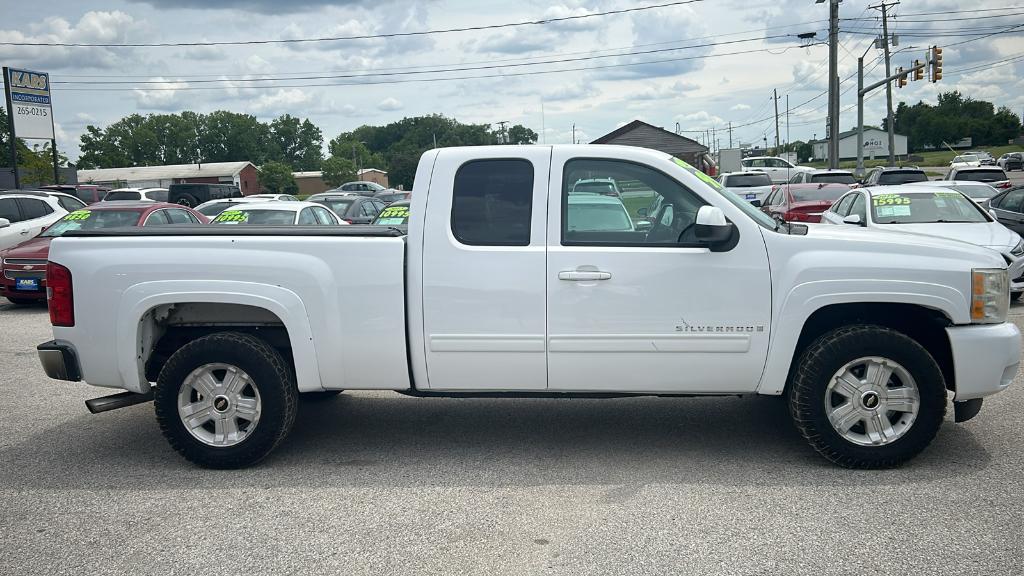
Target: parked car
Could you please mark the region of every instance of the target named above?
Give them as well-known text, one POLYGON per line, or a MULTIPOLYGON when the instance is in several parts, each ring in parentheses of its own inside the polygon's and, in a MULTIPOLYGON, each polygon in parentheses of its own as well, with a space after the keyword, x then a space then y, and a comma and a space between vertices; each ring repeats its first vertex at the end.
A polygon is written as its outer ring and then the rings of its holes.
POLYGON ((90 184, 66 185, 46 185, 39 188, 47 191, 61 192, 74 195, 87 204, 91 204, 102 201, 105 195, 110 189, 109 187, 90 184))
POLYGON ((58 199, 44 192, 12 190, 0 193, 0 251, 35 237, 45 228, 62 218, 68 211, 61 204, 58 199))
POLYGON ((992 197, 989 201, 988 208, 1000 223, 1024 237, 1024 186, 1018 186, 1002 192, 992 197))
POLYGON ((768 197, 762 205, 762 210, 777 221, 788 222, 820 222, 822 213, 830 207, 835 200, 850 190, 850 186, 843 184, 787 184, 776 188, 768 197))
POLYGON ((996 166, 979 166, 975 167, 953 167, 946 175, 945 180, 965 181, 984 182, 998 189, 1007 189, 1011 187, 1011 184, 1003 169, 996 166))
POLYGON ((771 179, 773 183, 788 183, 795 173, 814 170, 812 168, 794 165, 783 158, 762 156, 757 157, 752 157, 741 159, 742 171, 761 171, 767 173, 771 179))
POLYGON ((1000 191, 988 184, 981 182, 965 181, 936 180, 916 183, 913 183, 914 186, 928 186, 939 187, 957 191, 962 193, 984 207, 986 207, 990 199, 1000 191))
POLYGON ((29 304, 46 299, 46 281, 45 276, 50 244, 53 239, 75 230, 96 230, 116 227, 147 226, 159 226, 175 224, 202 224, 208 221, 204 216, 186 207, 173 204, 148 201, 118 201, 114 202, 101 202, 66 214, 36 237, 0 253, 0 294, 15 304, 29 304))
POLYGON ((226 184, 194 183, 182 183, 180 184, 170 184, 169 189, 168 201, 190 207, 195 207, 210 200, 228 198, 237 198, 243 196, 237 186, 226 184))
POLYGON ((928 181, 928 177, 924 171, 916 167, 875 167, 869 171, 863 182, 864 187, 894 185, 928 181))
POLYGON ((202 214, 211 220, 225 210, 235 205, 253 203, 267 202, 272 200, 265 198, 258 198, 251 196, 243 196, 243 197, 219 199, 205 202, 195 207, 196 211, 202 214))
POLYGON ((296 201, 269 201, 263 202, 240 204, 218 214, 212 221, 212 225, 232 225, 285 226, 297 225, 304 226, 311 226, 349 224, 340 219, 336 214, 322 205, 310 202, 296 201))
POLYGON ((411 197, 411 191, 391 190, 390 189, 378 193, 373 197, 384 202, 390 205, 390 204, 398 201, 407 200, 411 197))
POLYGON ((836 183, 850 185, 858 184, 852 172, 844 170, 832 169, 823 169, 801 172, 795 174, 790 181, 790 183, 836 183))
POLYGON ((771 192, 773 186, 770 178, 767 173, 754 171, 722 173, 717 180, 723 187, 756 206, 760 206, 767 194, 771 192))
POLYGON ((298 201, 298 198, 296 196, 289 194, 275 194, 268 193, 264 194, 259 194, 244 196, 245 198, 258 199, 262 199, 278 201, 298 201))
POLYGON ((869 228, 890 229, 903 233, 919 234, 958 240, 994 250, 1002 254, 1008 264, 1011 299, 1018 300, 1024 291, 1024 241, 1018 233, 1001 224, 988 212, 970 200, 962 192, 913 184, 903 186, 859 189, 844 196, 822 215, 822 223, 838 225, 853 224, 869 228))
POLYGON ((599 194, 621 198, 621 191, 616 181, 611 178, 599 178, 597 179, 591 178, 589 179, 582 179, 574 183, 571 189, 570 193, 592 193, 599 194))
POLYGON ((364 181, 355 181, 346 183, 333 190, 326 191, 329 192, 353 192, 359 195, 366 196, 373 196, 381 192, 388 190, 388 188, 374 182, 364 181))
POLYGON ((169 195, 168 189, 164 188, 120 188, 107 192, 102 201, 144 201, 167 202, 169 195))
POLYGON ((408 230, 408 222, 410 214, 410 208, 411 202, 408 200, 399 200, 390 204, 383 209, 374 220, 372 224, 376 226, 385 226, 398 228, 404 232, 408 230))
POLYGON ((1017 152, 1013 152, 1001 155, 995 164, 1007 172, 1015 170, 1024 170, 1024 154, 1017 152))
MULTIPOLYGON (((567 196, 566 213, 566 232, 575 234, 586 233, 626 232, 633 232, 637 230, 631 218, 621 199, 606 193, 598 192, 577 192, 575 186, 567 196)), ((651 228, 651 222, 642 219, 641 223, 644 228, 651 228)), ((667 217, 670 224, 673 217, 670 213, 667 217)))
POLYGON ((40 190, 48 195, 57 199, 59 204, 66 210, 70 212, 84 207, 88 205, 76 196, 62 192, 46 190, 40 190))
POLYGON ((379 198, 356 195, 337 195, 327 192, 310 196, 307 200, 327 207, 349 224, 370 224, 387 204, 379 198))
MULTIPOLYGON (((123 230, 52 242, 48 275, 53 339, 38 346, 39 361, 48 377, 110 388, 117 395, 87 401, 97 412, 152 401, 160 429, 176 452, 201 467, 238 468, 258 463, 282 443, 293 426, 301 394, 351 390, 393 390, 414 397, 473 397, 664 395, 784 395, 793 423, 814 450, 835 464, 853 468, 893 468, 919 455, 948 423, 949 397, 957 423, 977 416, 984 400, 1014 383, 1021 359, 1021 333, 1009 317, 1007 264, 1000 253, 959 241, 847 226, 782 226, 679 158, 635 146, 508 146, 428 149, 419 161, 408 237, 386 227, 348 226, 329 230, 194 226, 172 235, 123 230), (579 177, 626 177, 658 196, 678 208, 663 233, 618 230, 587 236, 567 230, 570 187, 579 177)), ((42 418, 73 389, 55 386, 34 408, 42 418)), ((993 436, 981 426, 970 449, 1016 440, 993 436)), ((112 434, 110 451, 151 448, 112 434)), ((956 454, 939 450, 928 461, 957 469, 956 454)), ((999 409, 991 415, 1015 423, 1020 415, 999 409)), ((98 448, 97 458, 126 458, 98 448)), ((268 204, 241 206, 255 214, 268 204)))
POLYGON ((994 166, 996 163, 995 157, 994 159, 989 152, 981 150, 983 151, 969 151, 964 154, 968 155, 972 155, 977 157, 979 161, 981 166, 994 166))
POLYGON ((972 154, 967 154, 965 155, 960 155, 956 156, 951 160, 950 165, 951 168, 964 167, 977 167, 981 166, 980 158, 972 154))

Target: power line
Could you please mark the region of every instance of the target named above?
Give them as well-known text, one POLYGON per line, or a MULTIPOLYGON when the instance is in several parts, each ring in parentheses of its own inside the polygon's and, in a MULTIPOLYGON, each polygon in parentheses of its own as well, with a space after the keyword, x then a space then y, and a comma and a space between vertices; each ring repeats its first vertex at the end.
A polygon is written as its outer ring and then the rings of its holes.
MULTIPOLYGON (((189 80, 188 83, 195 84, 234 82, 262 82, 333 79, 401 76, 423 74, 485 70, 585 61, 606 58, 652 54, 743 43, 795 36, 789 33, 767 37, 751 38, 686 46, 621 53, 597 55, 519 63, 422 70, 413 70, 397 72, 373 72, 365 74, 320 74, 304 76, 271 77, 271 75, 255 78, 226 79, 222 78, 189 80)), ((51 81, 52 85, 64 84, 75 85, 132 85, 167 84, 168 80, 75 80, 70 81, 51 81)))
POLYGON ((643 11, 697 3, 705 0, 679 0, 660 4, 611 10, 600 12, 520 22, 407 32, 327 37, 263 40, 144 43, 82 43, 60 42, 23 42, 3 41, 0 45, 13 46, 58 47, 94 47, 113 48, 176 47, 277 44, 378 39, 387 38, 406 37, 496 29, 514 27, 541 25, 643 11))

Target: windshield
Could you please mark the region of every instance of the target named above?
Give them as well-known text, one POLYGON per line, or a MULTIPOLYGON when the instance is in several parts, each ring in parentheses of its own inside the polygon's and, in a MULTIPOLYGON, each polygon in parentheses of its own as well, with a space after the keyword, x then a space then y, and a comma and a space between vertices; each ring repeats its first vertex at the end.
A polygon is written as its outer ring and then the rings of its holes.
POLYGON ((730 187, 747 187, 772 186, 771 178, 766 173, 750 173, 748 174, 740 174, 727 176, 725 180, 725 186, 730 187))
POLYGON ((878 184, 885 185, 891 185, 915 182, 923 182, 929 180, 924 172, 919 170, 912 170, 908 171, 894 171, 884 172, 879 175, 878 184))
POLYGON ((136 210, 99 210, 95 211, 82 209, 72 212, 66 215, 59 221, 39 235, 43 237, 58 237, 70 231, 81 230, 87 230, 134 226, 139 222, 140 212, 136 210))
POLYGON ((994 182, 1007 180, 1006 174, 1001 170, 995 170, 987 169, 985 170, 961 170, 956 173, 956 180, 972 181, 977 182, 994 182))
POLYGON ((608 181, 582 181, 576 183, 571 191, 574 193, 596 193, 610 195, 614 195, 616 191, 614 184, 608 181))
POLYGON ((353 198, 351 199, 329 199, 315 200, 314 202, 327 207, 340 216, 344 216, 347 212, 350 206, 356 200, 353 198))
POLYGON ((377 225, 394 226, 407 225, 409 217, 409 205, 393 205, 387 207, 378 215, 373 224, 377 225))
POLYGON ((747 215, 760 225, 771 230, 777 230, 778 226, 776 222, 769 216, 753 205, 748 201, 741 198, 736 194, 723 187, 719 183, 709 176, 698 170, 684 161, 678 158, 672 157, 672 161, 698 178, 747 215))
POLYGON ((212 217, 220 213, 232 203, 225 202, 219 202, 217 203, 211 204, 199 207, 197 211, 206 216, 212 217))
POLYGON ((131 191, 111 191, 104 196, 103 201, 139 200, 141 199, 141 195, 139 192, 131 191))
POLYGON ((834 201, 849 190, 848 188, 839 186, 824 186, 819 188, 792 188, 790 189, 794 202, 821 201, 834 201))
POLYGON ((872 218, 878 224, 946 223, 973 223, 989 221, 978 207, 959 192, 949 191, 937 191, 935 192, 917 192, 905 194, 880 194, 872 196, 872 218))
POLYGON ((245 210, 235 209, 222 212, 213 220, 213 224, 234 224, 265 225, 269 226, 278 225, 290 225, 294 224, 295 218, 295 212, 288 210, 245 210))
POLYGON ((810 181, 814 183, 835 183, 851 185, 857 183, 852 174, 844 173, 821 173, 821 174, 812 174, 810 181))

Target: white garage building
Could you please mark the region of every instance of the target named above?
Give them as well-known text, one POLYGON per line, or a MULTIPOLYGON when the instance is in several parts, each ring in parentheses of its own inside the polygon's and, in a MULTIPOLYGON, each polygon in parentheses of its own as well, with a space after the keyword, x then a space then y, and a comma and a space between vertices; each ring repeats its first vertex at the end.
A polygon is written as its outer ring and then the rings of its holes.
MULTIPOLYGON (((888 135, 886 131, 871 127, 865 127, 863 141, 865 159, 884 158, 888 156, 888 135)), ((850 130, 839 134, 839 152, 840 160, 854 160, 857 156, 857 130, 850 130)), ((827 159, 828 153, 828 140, 816 140, 811 142, 814 159, 827 159)), ((907 137, 899 134, 894 134, 895 156, 905 156, 907 152, 907 137)))

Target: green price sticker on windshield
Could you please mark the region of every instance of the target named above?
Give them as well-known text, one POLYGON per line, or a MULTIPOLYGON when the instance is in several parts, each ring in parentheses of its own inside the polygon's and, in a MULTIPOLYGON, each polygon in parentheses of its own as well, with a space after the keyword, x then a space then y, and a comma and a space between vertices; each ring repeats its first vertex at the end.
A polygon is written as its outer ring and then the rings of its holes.
POLYGON ((409 218, 409 206, 392 206, 384 209, 379 216, 381 218, 409 218))
POLYGON ((246 222, 248 219, 248 214, 244 212, 236 210, 230 210, 220 213, 214 220, 214 222, 223 223, 235 223, 246 222))
POLYGON ((71 221, 77 221, 84 220, 88 219, 91 215, 91 211, 87 210, 77 210, 67 214, 64 218, 64 220, 71 221))
POLYGON ((885 194, 873 197, 872 200, 874 206, 883 206, 906 205, 911 204, 911 199, 907 197, 894 194, 885 194))
POLYGON ((673 162, 679 166, 685 169, 702 181, 716 190, 722 190, 722 185, 708 175, 682 160, 676 157, 672 157, 673 162))

